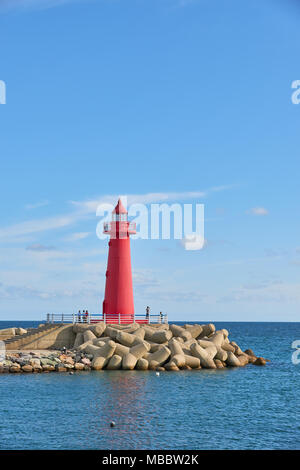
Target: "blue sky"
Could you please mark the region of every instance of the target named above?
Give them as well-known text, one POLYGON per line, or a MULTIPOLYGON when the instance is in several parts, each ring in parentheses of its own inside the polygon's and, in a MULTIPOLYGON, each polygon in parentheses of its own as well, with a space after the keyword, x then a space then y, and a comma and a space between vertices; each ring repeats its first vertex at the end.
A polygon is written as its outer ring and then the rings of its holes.
POLYGON ((87 201, 115 200, 119 194, 130 194, 132 200, 205 203, 205 246, 202 251, 188 251, 176 240, 137 240, 132 242, 136 313, 141 313, 148 304, 154 312, 162 310, 173 320, 299 321, 300 289, 299 197, 300 151, 300 105, 291 104, 292 82, 300 78, 300 7, 296 1, 278 0, 198 0, 68 0, 0 0, 0 77, 7 85, 7 105, 0 105, 1 218, 0 225, 0 319, 42 319, 47 312, 70 312, 85 308, 101 311, 108 244, 96 237, 97 218, 87 201), (189 192, 203 192, 203 198, 192 199, 189 192))

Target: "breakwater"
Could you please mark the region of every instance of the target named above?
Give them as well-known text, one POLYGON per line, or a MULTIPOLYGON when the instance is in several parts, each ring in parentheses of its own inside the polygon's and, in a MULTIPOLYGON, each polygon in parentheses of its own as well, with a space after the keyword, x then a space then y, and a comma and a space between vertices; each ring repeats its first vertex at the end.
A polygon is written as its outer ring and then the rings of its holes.
POLYGON ((72 347, 59 350, 7 351, 0 361, 0 372, 20 373, 41 372, 68 372, 88 370, 145 370, 168 371, 211 369, 223 369, 227 367, 242 367, 248 364, 265 365, 268 360, 257 356, 250 348, 243 351, 236 342, 230 340, 228 330, 222 329, 217 331, 214 324, 188 324, 181 326, 175 324, 165 325, 107 325, 102 322, 94 325, 84 324, 75 324, 67 327, 68 335, 72 335, 72 347))

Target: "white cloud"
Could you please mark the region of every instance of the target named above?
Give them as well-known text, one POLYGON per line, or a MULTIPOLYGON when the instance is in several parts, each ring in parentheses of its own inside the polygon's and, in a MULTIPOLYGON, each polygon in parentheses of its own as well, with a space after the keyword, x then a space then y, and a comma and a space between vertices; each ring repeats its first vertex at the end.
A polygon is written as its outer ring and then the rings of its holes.
MULTIPOLYGON (((98 205, 105 203, 117 204, 116 203, 120 195, 106 195, 99 197, 99 199, 83 201, 70 201, 75 209, 73 212, 64 215, 40 219, 36 219, 30 220, 2 228, 0 228, 0 240, 10 240, 14 237, 22 237, 30 234, 63 228, 71 225, 93 214, 95 215, 98 205)), ((127 195, 127 199, 128 205, 136 203, 148 204, 157 202, 176 201, 180 201, 188 199, 201 199, 207 196, 211 193, 222 191, 232 188, 234 186, 216 186, 203 191, 185 192, 180 192, 135 194, 127 195)))
MULTIPOLYGON (((208 193, 204 191, 196 191, 194 192, 183 192, 179 193, 175 192, 165 193, 162 192, 158 193, 134 194, 130 194, 126 196, 128 205, 135 204, 148 204, 162 202, 179 200, 190 199, 204 198, 208 193)), ((99 205, 107 203, 110 204, 115 204, 120 196, 118 195, 108 195, 106 196, 101 196, 96 199, 84 201, 70 201, 73 205, 82 211, 88 213, 95 213, 99 205)))
POLYGON ((70 236, 66 237, 66 241, 76 241, 81 240, 87 238, 90 234, 90 232, 74 232, 76 233, 72 233, 70 236))
POLYGON ((296 283, 292 284, 286 283, 280 280, 266 281, 257 283, 247 284, 239 288, 231 289, 227 295, 218 299, 218 302, 227 302, 234 303, 239 302, 267 303, 283 303, 294 302, 298 303, 300 300, 300 285, 296 283))
MULTIPOLYGON (((219 186, 212 187, 206 190, 200 191, 176 192, 163 192, 139 194, 132 194, 126 195, 128 205, 135 204, 147 204, 171 201, 179 201, 190 199, 202 199, 206 197, 211 193, 223 191, 233 188, 233 185, 225 185, 219 186)), ((106 203, 115 204, 120 196, 116 194, 114 195, 99 196, 99 198, 85 201, 70 201, 72 205, 73 205, 82 211, 88 213, 96 212, 98 205, 106 203)))
POLYGON ((266 208, 262 207, 255 207, 246 212, 256 216, 265 216, 269 214, 269 212, 266 208))
POLYGON ((55 247, 51 246, 47 246, 36 243, 29 245, 26 249, 26 250, 31 251, 42 252, 46 252, 55 250, 55 247))
POLYGON ((45 200, 43 201, 38 202, 31 204, 29 204, 25 205, 25 209, 29 210, 38 208, 46 206, 49 204, 49 201, 45 200))
POLYGON ((2 228, 0 228, 0 240, 7 239, 8 241, 12 237, 21 237, 25 235, 57 229, 65 227, 70 225, 77 221, 80 217, 80 215, 76 213, 66 215, 41 219, 36 219, 23 222, 2 228))

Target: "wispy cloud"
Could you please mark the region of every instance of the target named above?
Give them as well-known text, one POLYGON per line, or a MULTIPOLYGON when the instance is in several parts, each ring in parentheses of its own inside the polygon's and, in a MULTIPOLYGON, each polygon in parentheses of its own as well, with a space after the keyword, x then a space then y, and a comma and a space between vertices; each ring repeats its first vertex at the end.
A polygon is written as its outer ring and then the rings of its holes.
POLYGON ((73 233, 67 237, 66 238, 65 240, 68 241, 75 241, 82 240, 86 238, 90 235, 90 232, 76 232, 74 233, 73 233))
POLYGON ((3 299, 15 299, 13 300, 19 299, 30 298, 28 299, 37 298, 46 300, 51 297, 51 293, 36 289, 30 286, 7 285, 0 283, 0 298, 3 299))
MULTIPOLYGON (((202 191, 174 192, 162 192, 139 194, 132 194, 126 195, 128 205, 135 204, 147 204, 171 201, 179 202, 184 200, 193 199, 204 199, 212 193, 219 192, 231 189, 235 187, 234 185, 223 185, 221 186, 215 186, 202 191)), ((97 198, 84 201, 70 201, 72 205, 85 212, 90 213, 95 213, 99 205, 104 203, 115 204, 120 195, 112 195, 100 196, 97 198)))
POLYGON ((49 218, 31 220, 23 222, 2 228, 0 228, 0 239, 9 239, 12 237, 17 237, 39 232, 43 232, 48 230, 52 230, 60 228, 65 227, 75 222, 75 220, 78 220, 78 215, 72 214, 73 215, 60 216, 49 218))
POLYGON ((254 284, 250 284, 242 286, 239 288, 231 289, 227 295, 219 298, 217 302, 228 302, 233 303, 240 302, 271 303, 294 302, 299 302, 300 298, 300 285, 296 283, 293 284, 289 283, 285 283, 280 280, 274 281, 266 281, 254 284))
POLYGON ((64 5, 68 3, 72 3, 82 1, 88 1, 86 0, 0 0, 0 8, 5 9, 17 8, 26 9, 30 8, 45 9, 64 5))
POLYGON ((32 244, 26 247, 27 252, 28 251, 41 252, 45 252, 57 250, 56 249, 54 246, 46 246, 41 244, 35 243, 36 244, 32 244))
MULTIPOLYGON (((101 204, 106 203, 115 204, 120 196, 116 194, 114 195, 103 195, 96 199, 83 201, 71 201, 74 211, 67 214, 47 218, 35 219, 0 228, 0 240, 9 240, 13 237, 22 237, 26 235, 58 229, 70 226, 81 220, 96 214, 97 207, 101 204)), ((127 195, 128 206, 135 203, 146 204, 173 201, 180 202, 184 200, 202 199, 213 193, 228 190, 235 186, 229 185, 227 186, 216 186, 203 191, 183 192, 168 192, 137 194, 127 195)))
POLYGON ((247 211, 248 214, 251 214, 257 216, 265 216, 269 214, 269 212, 266 208, 262 207, 254 207, 247 211))
POLYGON ((25 209, 28 210, 30 210, 46 206, 49 204, 49 201, 45 200, 43 201, 42 201, 30 204, 25 205, 25 209))

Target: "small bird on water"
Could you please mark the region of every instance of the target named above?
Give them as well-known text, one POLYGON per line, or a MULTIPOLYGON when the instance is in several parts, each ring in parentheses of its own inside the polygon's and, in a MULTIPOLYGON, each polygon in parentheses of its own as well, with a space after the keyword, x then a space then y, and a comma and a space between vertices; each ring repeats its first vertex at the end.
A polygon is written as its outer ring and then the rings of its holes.
POLYGON ((160 376, 160 373, 158 372, 156 372, 156 376, 160 376))
POLYGON ((113 428, 111 427, 115 427, 116 423, 113 421, 110 422, 110 427, 113 428))

